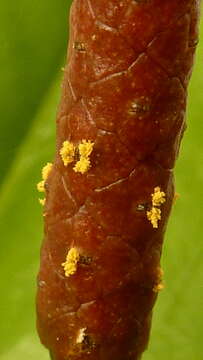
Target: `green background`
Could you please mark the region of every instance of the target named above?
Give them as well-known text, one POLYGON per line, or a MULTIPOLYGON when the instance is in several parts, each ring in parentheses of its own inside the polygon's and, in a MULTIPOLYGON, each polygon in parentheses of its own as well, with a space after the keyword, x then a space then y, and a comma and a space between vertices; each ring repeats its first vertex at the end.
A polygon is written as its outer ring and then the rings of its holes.
MULTIPOLYGON (((42 220, 36 184, 40 179, 41 165, 53 159, 55 135, 55 116, 60 94, 60 83, 62 76, 61 67, 64 63, 67 40, 67 14, 70 4, 68 0, 30 0, 6 1, 0 0, 0 77, 1 81, 0 92, 0 162, 1 166, 0 177, 0 345, 0 360, 48 360, 48 352, 40 345, 35 328, 35 279, 39 264, 39 250, 42 237, 42 220)), ((181 196, 174 207, 166 236, 162 263, 165 273, 165 289, 161 292, 155 308, 150 346, 143 357, 144 360, 203 360, 202 336, 203 318, 203 257, 202 244, 203 204, 203 148, 202 144, 203 126, 202 116, 203 108, 203 39, 199 44, 195 67, 190 87, 187 119, 188 127, 182 146, 181 155, 176 167, 176 187, 181 196)))

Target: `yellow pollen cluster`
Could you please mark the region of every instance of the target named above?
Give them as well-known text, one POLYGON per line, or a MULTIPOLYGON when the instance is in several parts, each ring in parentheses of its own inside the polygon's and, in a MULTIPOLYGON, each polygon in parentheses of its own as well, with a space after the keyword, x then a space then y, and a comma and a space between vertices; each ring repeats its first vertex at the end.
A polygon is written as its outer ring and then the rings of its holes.
MULTIPOLYGON (((42 172, 42 179, 44 179, 40 181, 37 185, 37 190, 40 192, 45 192, 45 183, 52 169, 53 165, 52 163, 48 163, 43 167, 42 172)), ((44 206, 45 202, 45 199, 39 199, 40 204, 44 206)))
POLYGON ((89 140, 82 140, 78 147, 79 151, 80 159, 76 164, 74 168, 73 168, 75 172, 79 172, 83 174, 88 171, 91 166, 90 159, 91 158, 89 158, 93 150, 94 144, 94 143, 89 140))
POLYGON ((159 207, 164 203, 165 203, 166 199, 165 197, 166 197, 165 193, 162 191, 161 191, 160 187, 155 187, 154 192, 151 196, 152 196, 152 206, 151 210, 147 211, 147 217, 148 219, 151 223, 153 227, 154 228, 158 228, 158 221, 161 220, 161 211, 159 207))
POLYGON ((90 156, 93 150, 94 144, 94 143, 89 140, 82 140, 82 141, 77 147, 73 144, 68 141, 65 141, 60 151, 60 154, 62 158, 64 165, 66 166, 71 163, 74 162, 75 155, 77 148, 80 157, 73 168, 74 172, 79 172, 82 174, 86 173, 89 169, 91 167, 90 156))
POLYGON ((43 199, 39 199, 39 203, 43 206, 45 205, 45 198, 43 199))
POLYGON ((47 180, 50 173, 52 169, 53 165, 53 164, 48 162, 43 168, 42 171, 42 178, 45 182, 47 180))
POLYGON ((82 140, 82 144, 81 142, 78 147, 80 156, 83 157, 88 158, 91 154, 93 150, 94 144, 94 143, 89 140, 88 141, 86 140, 82 140))
POLYGON ((68 277, 74 274, 77 270, 77 264, 80 258, 80 255, 78 251, 75 247, 74 247, 70 249, 66 257, 66 261, 60 265, 62 265, 64 267, 65 275, 66 276, 68 277))
POLYGON ((152 196, 152 205, 158 207, 162 205, 166 200, 165 197, 165 193, 162 191, 161 191, 160 187, 155 187, 154 192, 151 196, 152 196))
POLYGON ((158 267, 158 277, 161 281, 163 277, 164 276, 164 272, 162 268, 160 267, 158 267))
POLYGON ((151 210, 147 212, 147 216, 148 220, 152 223, 153 227, 154 228, 158 228, 158 221, 161 220, 161 210, 155 207, 151 207, 153 208, 151 210))
POLYGON ((91 165, 90 162, 91 161, 87 158, 81 157, 80 159, 75 165, 73 169, 76 172, 80 172, 82 174, 86 173, 89 169, 91 165))
POLYGON ((180 196, 180 194, 179 194, 176 192, 175 192, 173 200, 174 205, 179 198, 180 196))
POLYGON ((37 185, 37 190, 40 192, 45 192, 45 181, 44 180, 40 181, 37 185))
POLYGON ((61 149, 60 152, 61 157, 65 166, 66 166, 73 162, 74 161, 75 151, 75 147, 72 143, 68 141, 64 141, 61 149))
POLYGON ((154 286, 153 289, 154 292, 158 292, 164 289, 164 285, 161 281, 160 283, 154 286))
POLYGON ((155 292, 158 292, 164 288, 163 279, 163 275, 164 275, 163 271, 159 266, 157 276, 157 281, 153 288, 154 293, 155 292))

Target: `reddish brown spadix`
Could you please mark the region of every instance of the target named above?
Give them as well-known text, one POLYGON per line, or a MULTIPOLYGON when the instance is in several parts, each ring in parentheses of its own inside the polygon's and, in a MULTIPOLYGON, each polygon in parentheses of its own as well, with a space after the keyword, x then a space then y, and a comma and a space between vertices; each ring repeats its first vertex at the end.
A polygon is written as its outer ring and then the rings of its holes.
POLYGON ((70 18, 70 38, 67 63, 65 68, 61 101, 57 118, 57 144, 55 160, 38 188, 47 193, 44 209, 45 233, 41 253, 41 263, 38 279, 37 310, 37 325, 41 341, 49 350, 53 360, 138 360, 148 344, 152 311, 158 292, 162 287, 162 272, 160 266, 160 258, 164 233, 174 197, 173 170, 185 126, 187 87, 190 76, 197 39, 198 0, 73 0, 70 18))

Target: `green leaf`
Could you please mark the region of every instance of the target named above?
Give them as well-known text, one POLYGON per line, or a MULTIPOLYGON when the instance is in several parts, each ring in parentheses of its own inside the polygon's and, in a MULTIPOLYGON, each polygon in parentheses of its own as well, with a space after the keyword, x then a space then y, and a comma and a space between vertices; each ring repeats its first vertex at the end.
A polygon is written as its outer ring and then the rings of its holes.
POLYGON ((39 196, 36 187, 36 183, 41 179, 41 169, 43 164, 48 160, 52 160, 54 151, 55 133, 55 115, 58 101, 60 88, 58 78, 49 92, 43 105, 41 105, 37 116, 28 132, 27 136, 22 143, 16 156, 11 169, 6 176, 4 185, 2 187, 0 195, 1 206, 0 211, 1 234, 2 244, 1 242, 0 264, 2 277, 1 282, 2 289, 1 296, 0 316, 1 320, 0 325, 1 342, 0 343, 0 351, 6 354, 12 354, 12 349, 19 349, 19 355, 17 350, 9 359, 24 359, 22 356, 22 349, 27 349, 27 344, 23 342, 23 338, 30 343, 33 337, 36 344, 36 348, 40 347, 38 339, 36 339, 35 320, 35 279, 39 263, 39 249, 42 237, 42 219, 41 215, 42 209, 38 201, 39 196))
POLYGON ((51 1, 45 0, 41 1, 37 0, 20 0, 16 1, 2 1, 0 15, 0 53, 1 51, 0 64, 1 83, 0 92, 0 111, 1 115, 0 130, 0 164, 1 162, 0 183, 15 157, 18 147, 23 140, 40 105, 43 101, 50 86, 64 58, 67 38, 67 4, 70 5, 70 1, 63 0, 51 1))
MULTIPOLYGON (((39 249, 43 235, 42 210, 38 202, 38 194, 36 190, 36 184, 40 179, 41 168, 44 163, 52 160, 55 148, 55 117, 60 91, 60 83, 62 75, 59 71, 61 61, 65 53, 66 34, 65 21, 66 10, 65 1, 44 2, 25 0, 21 0, 11 5, 5 2, 2 6, 0 29, 4 27, 3 36, 0 30, 0 47, 4 45, 7 50, 3 50, 3 68, 1 72, 4 82, 8 81, 2 94, 0 106, 3 116, 1 123, 2 150, 4 154, 1 161, 3 182, 0 191, 0 216, 1 238, 0 266, 1 272, 0 327, 0 360, 49 360, 48 353, 40 344, 35 327, 35 280, 39 264, 39 249)), ((165 240, 162 265, 165 271, 165 289, 160 294, 155 308, 149 349, 142 358, 146 360, 187 360, 200 360, 202 356, 201 332, 202 328, 202 300, 203 296, 202 275, 203 270, 201 237, 202 233, 203 193, 202 189, 203 175, 202 135, 203 131, 202 113, 203 109, 202 95, 203 91, 203 70, 202 66, 203 40, 199 46, 196 64, 190 89, 190 97, 188 107, 188 128, 182 146, 180 157, 176 169, 176 187, 181 196, 174 207, 165 240)))

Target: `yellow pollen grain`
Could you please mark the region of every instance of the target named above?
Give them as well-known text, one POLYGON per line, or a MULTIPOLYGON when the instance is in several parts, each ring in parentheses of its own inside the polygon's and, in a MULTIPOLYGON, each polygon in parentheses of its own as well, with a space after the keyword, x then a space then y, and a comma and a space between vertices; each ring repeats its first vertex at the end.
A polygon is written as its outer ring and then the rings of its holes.
POLYGON ((39 199, 39 202, 43 207, 45 204, 46 199, 45 198, 43 199, 39 199))
POLYGON ((80 256, 78 250, 74 247, 70 249, 66 257, 66 261, 60 265, 64 266, 63 267, 65 272, 65 276, 69 277, 70 276, 74 274, 77 270, 77 264, 80 258, 80 256))
POLYGON ((153 291, 156 292, 158 292, 164 288, 163 277, 164 273, 161 267, 159 265, 157 268, 157 275, 156 273, 157 277, 156 275, 157 279, 156 282, 153 287, 153 291))
POLYGON ((158 221, 161 220, 161 210, 159 208, 153 207, 152 208, 150 211, 147 211, 147 217, 148 219, 151 223, 152 224, 153 228, 158 228, 158 221))
POLYGON ((86 173, 89 169, 91 166, 90 160, 88 158, 82 157, 80 159, 75 165, 73 169, 76 172, 80 172, 82 174, 86 173))
POLYGON ((155 187, 154 192, 151 196, 152 196, 152 205, 155 206, 159 207, 160 206, 166 201, 165 197, 166 197, 165 193, 162 191, 161 191, 160 187, 155 187))
POLYGON ((176 192, 175 192, 173 200, 174 205, 179 198, 180 198, 180 194, 176 192))
POLYGON ((158 278, 161 280, 163 278, 164 274, 164 272, 162 268, 160 267, 159 266, 157 271, 158 275, 158 278))
POLYGON ((52 169, 53 165, 53 164, 48 162, 43 168, 42 171, 42 178, 45 182, 47 180, 50 173, 52 169))
POLYGON ((45 192, 45 181, 44 180, 40 181, 37 185, 37 190, 40 192, 45 192))
POLYGON ((93 150, 94 144, 94 142, 89 141, 91 140, 86 141, 88 140, 82 140, 82 141, 79 145, 78 147, 80 156, 83 157, 88 158, 91 154, 93 150))
MULTIPOLYGON (((40 192, 45 192, 45 183, 51 171, 53 165, 52 163, 48 163, 43 167, 42 172, 42 179, 44 179, 40 181, 37 185, 37 190, 40 192)), ((41 199, 39 200, 42 205, 45 205, 41 203, 45 199, 41 199)))
POLYGON ((158 292, 164 289, 164 285, 161 281, 158 285, 157 283, 153 288, 153 291, 156 292, 158 292))
POLYGON ((75 172, 79 172, 82 174, 86 173, 90 168, 91 166, 90 158, 89 158, 93 150, 94 144, 94 142, 92 142, 89 140, 82 140, 82 141, 78 146, 78 147, 80 158, 75 165, 73 169, 75 172))
POLYGON ((63 162, 65 166, 66 166, 73 162, 74 160, 75 151, 75 147, 74 144, 73 144, 66 140, 67 141, 64 141, 61 149, 60 150, 60 154, 63 162))

